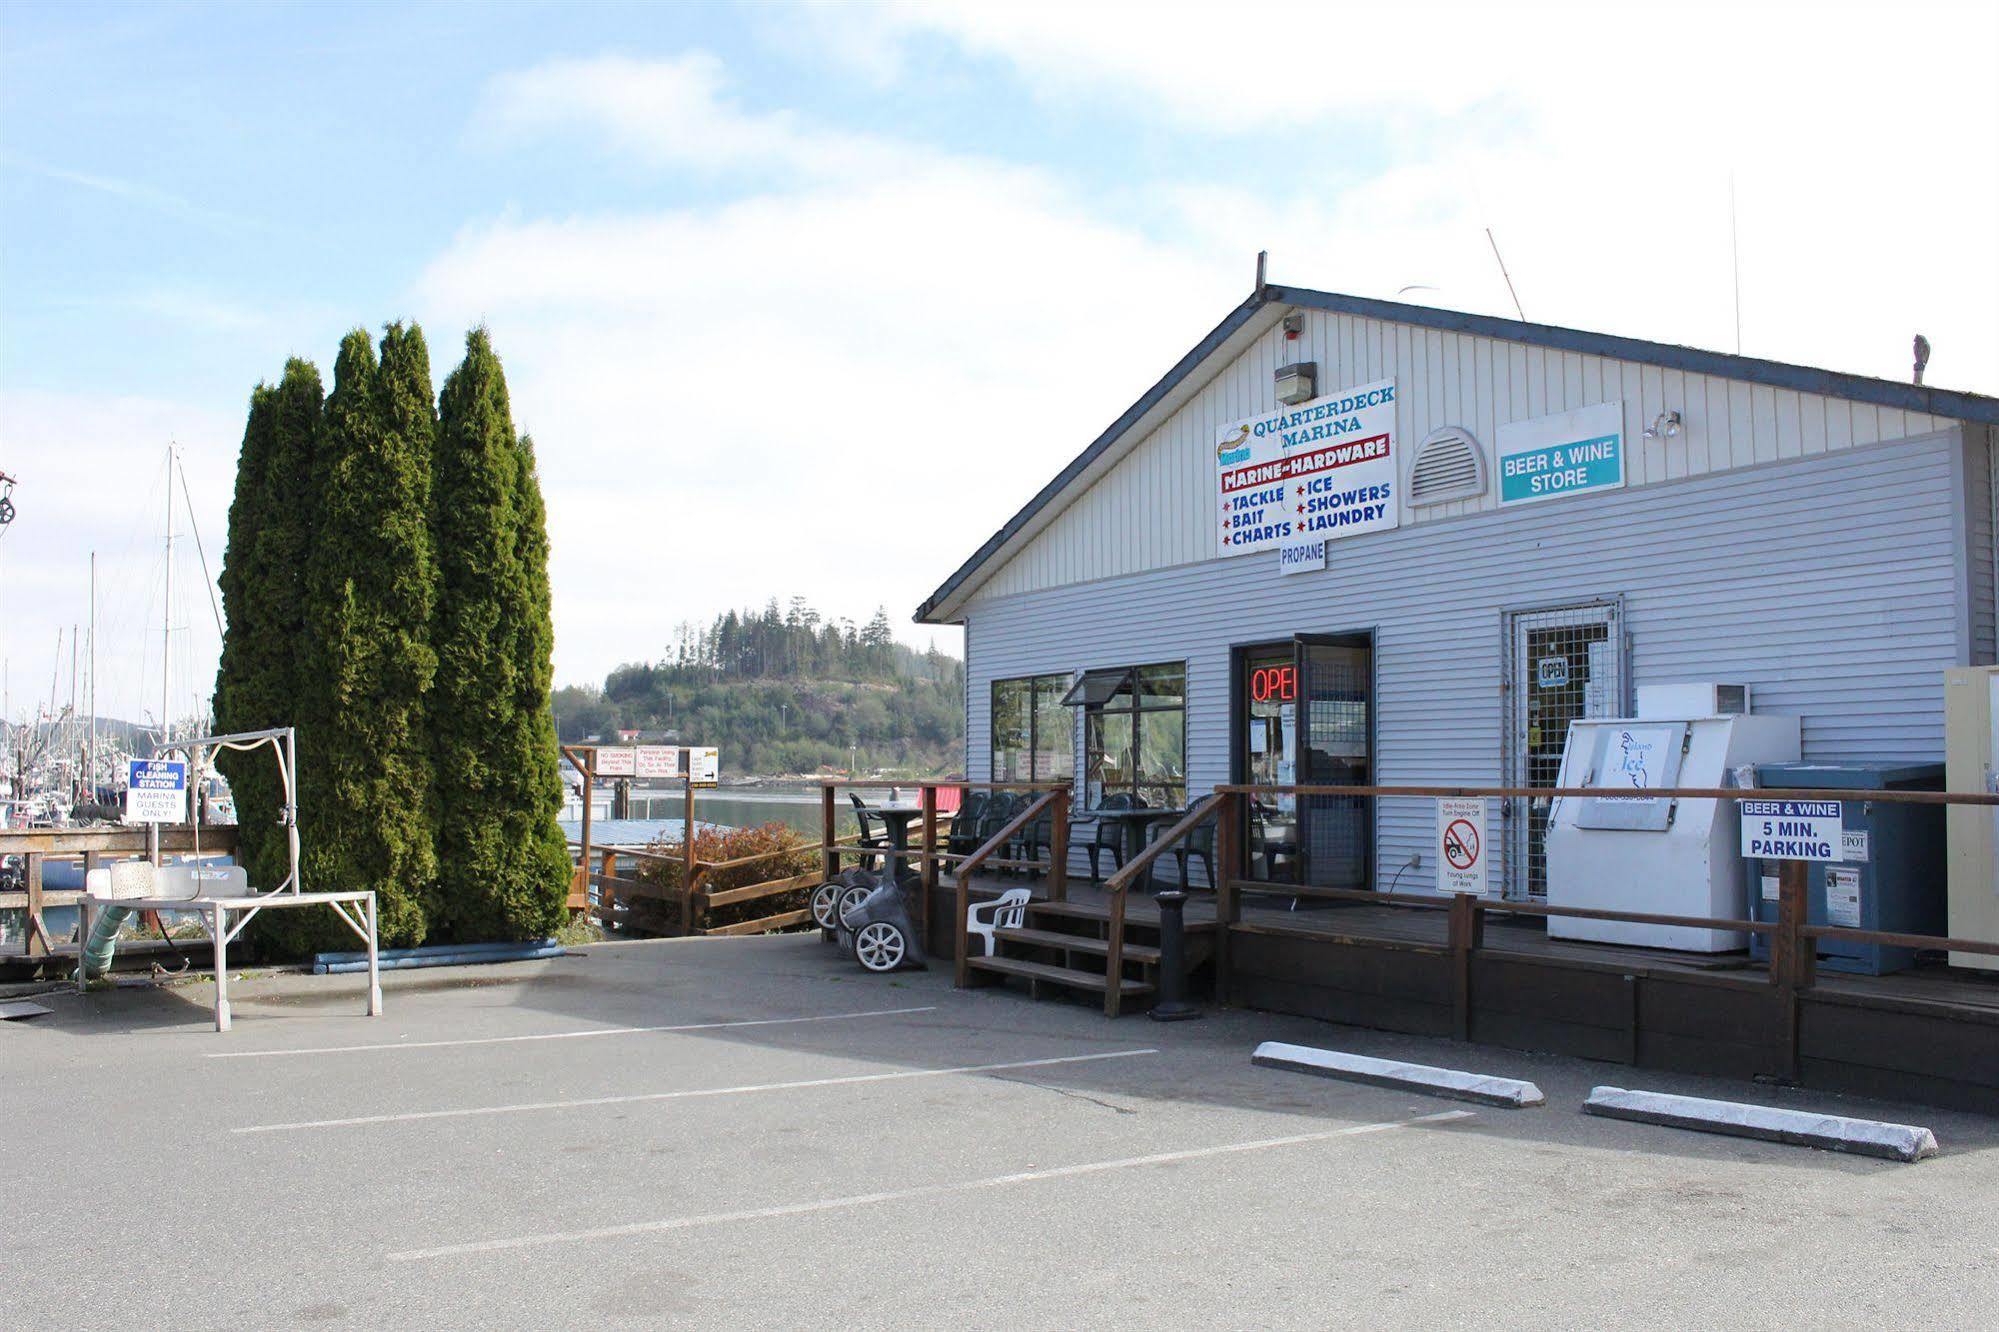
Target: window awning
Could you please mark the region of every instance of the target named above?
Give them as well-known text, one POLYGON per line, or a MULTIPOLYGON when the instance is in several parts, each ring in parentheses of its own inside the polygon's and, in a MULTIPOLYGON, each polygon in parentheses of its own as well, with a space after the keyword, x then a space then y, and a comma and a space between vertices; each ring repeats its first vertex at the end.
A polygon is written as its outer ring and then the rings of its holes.
POLYGON ((1121 691, 1129 691, 1136 668, 1124 667, 1112 669, 1087 671, 1071 688, 1061 701, 1064 706, 1099 707, 1121 691))

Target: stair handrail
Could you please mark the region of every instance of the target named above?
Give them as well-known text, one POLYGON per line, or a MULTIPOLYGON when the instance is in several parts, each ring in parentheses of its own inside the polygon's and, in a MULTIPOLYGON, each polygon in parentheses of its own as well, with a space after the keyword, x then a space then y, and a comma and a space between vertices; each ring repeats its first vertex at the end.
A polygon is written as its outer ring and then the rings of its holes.
POLYGON ((1030 803, 1009 822, 953 868, 956 909, 953 928, 955 955, 955 985, 962 988, 969 984, 967 912, 969 905, 969 882, 974 871, 1020 831, 1066 794, 1066 786, 1048 791, 1030 803))
POLYGON ((1108 1017, 1117 1017, 1121 1008, 1126 888, 1149 868, 1155 859, 1218 811, 1228 798, 1224 792, 1214 791, 1188 810, 1182 818, 1152 841, 1105 882, 1105 889, 1109 897, 1109 919, 1107 931, 1105 1010, 1108 1017))

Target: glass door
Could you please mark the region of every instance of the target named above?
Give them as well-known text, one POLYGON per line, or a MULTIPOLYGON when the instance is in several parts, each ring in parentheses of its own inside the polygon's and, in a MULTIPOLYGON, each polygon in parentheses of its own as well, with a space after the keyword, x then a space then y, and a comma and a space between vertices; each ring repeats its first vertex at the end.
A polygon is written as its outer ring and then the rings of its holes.
MULTIPOLYGON (((1235 774, 1238 781, 1259 786, 1291 785, 1297 782, 1298 665, 1294 645, 1287 641, 1239 650, 1238 665, 1235 774)), ((1250 877, 1278 883, 1297 883, 1300 864, 1296 797, 1287 794, 1258 796, 1248 806, 1246 831, 1250 877)))

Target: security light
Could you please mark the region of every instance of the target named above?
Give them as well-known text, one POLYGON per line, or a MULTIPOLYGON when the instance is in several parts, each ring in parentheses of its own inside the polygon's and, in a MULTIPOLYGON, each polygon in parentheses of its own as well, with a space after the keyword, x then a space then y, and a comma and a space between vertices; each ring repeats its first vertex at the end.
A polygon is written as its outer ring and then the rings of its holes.
POLYGON ((1678 409, 1660 412, 1652 423, 1643 433, 1645 438, 1650 439, 1670 438, 1678 436, 1682 429, 1682 416, 1678 409))
POLYGON ((1280 402, 1287 405, 1294 405, 1308 400, 1316 396, 1316 362, 1302 362, 1280 367, 1275 372, 1276 399, 1280 402))

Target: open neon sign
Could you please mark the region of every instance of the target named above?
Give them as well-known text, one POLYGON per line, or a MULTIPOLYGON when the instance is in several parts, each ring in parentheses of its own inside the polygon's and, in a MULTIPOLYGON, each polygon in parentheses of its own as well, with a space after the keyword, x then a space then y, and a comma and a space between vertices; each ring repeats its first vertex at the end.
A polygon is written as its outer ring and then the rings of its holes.
POLYGON ((1253 700, 1257 702, 1294 702, 1297 696, 1297 671, 1294 663, 1255 669, 1251 674, 1250 687, 1253 700))

